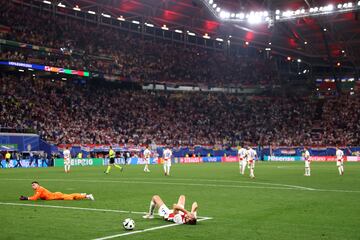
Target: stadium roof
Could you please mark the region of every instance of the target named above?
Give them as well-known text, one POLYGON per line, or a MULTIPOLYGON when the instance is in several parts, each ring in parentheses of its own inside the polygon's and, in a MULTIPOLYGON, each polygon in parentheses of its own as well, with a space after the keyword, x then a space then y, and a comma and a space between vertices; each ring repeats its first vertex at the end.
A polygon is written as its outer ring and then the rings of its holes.
MULTIPOLYGON (((270 26, 266 24, 252 25, 246 22, 225 22, 214 16, 202 0, 67 0, 62 2, 78 6, 88 10, 96 8, 113 15, 120 15, 126 18, 151 23, 158 26, 165 24, 170 29, 190 30, 199 34, 208 33, 211 38, 219 37, 236 39, 240 42, 247 42, 266 48, 270 41, 272 50, 292 57, 307 58, 315 62, 334 63, 341 62, 342 64, 360 66, 360 34, 359 11, 336 13, 314 17, 304 17, 285 21, 277 22, 270 26)), ((273 1, 267 0, 213 0, 224 9, 234 12, 247 11, 284 10, 295 10, 301 8, 308 8, 330 3, 324 1, 298 0, 277 0, 273 1)), ((336 1, 330 2, 336 6, 349 1, 336 1)), ((357 0, 352 2, 358 4, 357 0)))

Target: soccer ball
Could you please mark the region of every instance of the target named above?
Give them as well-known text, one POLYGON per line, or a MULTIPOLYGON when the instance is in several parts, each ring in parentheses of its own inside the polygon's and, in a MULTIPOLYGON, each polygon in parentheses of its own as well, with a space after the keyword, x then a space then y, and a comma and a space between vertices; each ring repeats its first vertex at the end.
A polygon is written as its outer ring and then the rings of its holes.
POLYGON ((133 230, 135 227, 135 223, 133 219, 129 218, 128 218, 124 220, 123 223, 123 227, 127 230, 133 230))

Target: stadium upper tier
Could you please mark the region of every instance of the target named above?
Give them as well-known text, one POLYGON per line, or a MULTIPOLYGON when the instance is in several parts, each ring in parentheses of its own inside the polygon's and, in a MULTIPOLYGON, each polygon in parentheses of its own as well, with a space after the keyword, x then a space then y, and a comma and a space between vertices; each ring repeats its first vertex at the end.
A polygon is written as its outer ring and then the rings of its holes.
POLYGON ((96 85, 90 81, 84 87, 69 81, 53 81, 35 78, 26 75, 16 76, 2 74, 0 81, 0 127, 21 128, 32 128, 48 141, 56 144, 67 143, 98 143, 102 144, 119 143, 149 143, 153 141, 158 144, 187 145, 202 145, 251 143, 251 144, 274 145, 356 145, 360 145, 359 96, 343 96, 335 99, 317 100, 310 99, 245 97, 236 95, 217 93, 208 93, 152 92, 120 89, 106 83, 96 85))
POLYGON ((278 82, 277 61, 266 57, 266 53, 259 54, 258 50, 250 48, 241 50, 241 54, 235 50, 230 53, 223 50, 209 49, 150 38, 129 32, 125 32, 106 26, 93 24, 83 20, 53 16, 48 12, 17 5, 8 10, 0 13, 0 25, 4 25, 0 31, 0 38, 26 44, 34 44, 40 46, 62 50, 62 53, 54 53, 3 45, 1 45, 1 60, 19 61, 102 73, 116 75, 128 80, 143 82, 159 82, 204 84, 220 86, 235 85, 273 84, 278 82), (44 24, 50 20, 52 24, 44 24))

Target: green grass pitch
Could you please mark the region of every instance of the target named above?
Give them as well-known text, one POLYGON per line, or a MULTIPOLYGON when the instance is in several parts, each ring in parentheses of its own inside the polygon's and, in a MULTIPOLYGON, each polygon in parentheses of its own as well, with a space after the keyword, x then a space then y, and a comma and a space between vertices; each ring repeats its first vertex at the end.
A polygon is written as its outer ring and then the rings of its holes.
POLYGON ((345 175, 339 177, 335 163, 312 163, 312 177, 304 177, 304 162, 258 162, 255 171, 256 179, 249 179, 247 169, 247 176, 240 176, 237 163, 173 164, 170 177, 163 176, 162 166, 150 166, 151 173, 144 173, 141 166, 127 166, 123 172, 113 168, 108 176, 103 173, 105 167, 73 167, 71 174, 65 174, 62 168, 35 169, 0 169, 0 218, 1 226, 0 239, 93 239, 130 233, 122 228, 122 221, 129 217, 134 219, 136 223, 135 231, 144 230, 130 235, 122 235, 112 239, 155 239, 159 240, 180 239, 293 239, 360 239, 360 163, 345 163, 345 175), (188 209, 194 200, 199 204, 198 215, 213 218, 202 221, 195 226, 183 225, 154 229, 169 224, 156 216, 154 220, 143 219, 141 214, 131 212, 144 212, 148 210, 150 199, 153 194, 159 194, 170 207, 180 194, 186 194, 188 209), (35 180, 51 191, 60 191, 65 193, 80 192, 92 193, 96 201, 18 201, 20 195, 32 195, 31 181, 35 180), (4 203, 48 205, 60 206, 59 208, 33 207, 18 205, 9 205, 4 203), (118 211, 89 211, 88 209, 109 209, 118 211), (61 208, 62 206, 75 208, 61 208))

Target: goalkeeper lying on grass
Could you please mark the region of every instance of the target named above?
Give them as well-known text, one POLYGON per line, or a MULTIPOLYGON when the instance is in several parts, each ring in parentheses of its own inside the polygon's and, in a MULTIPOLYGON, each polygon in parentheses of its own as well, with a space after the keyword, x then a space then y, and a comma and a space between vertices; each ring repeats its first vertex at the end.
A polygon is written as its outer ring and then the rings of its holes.
POLYGON ((66 194, 59 192, 55 192, 53 193, 41 186, 40 186, 38 182, 34 181, 33 183, 32 181, 32 188, 34 189, 35 193, 33 196, 29 197, 24 196, 20 196, 19 200, 39 200, 37 199, 46 200, 78 200, 87 199, 94 200, 94 198, 92 194, 80 193, 66 194))

